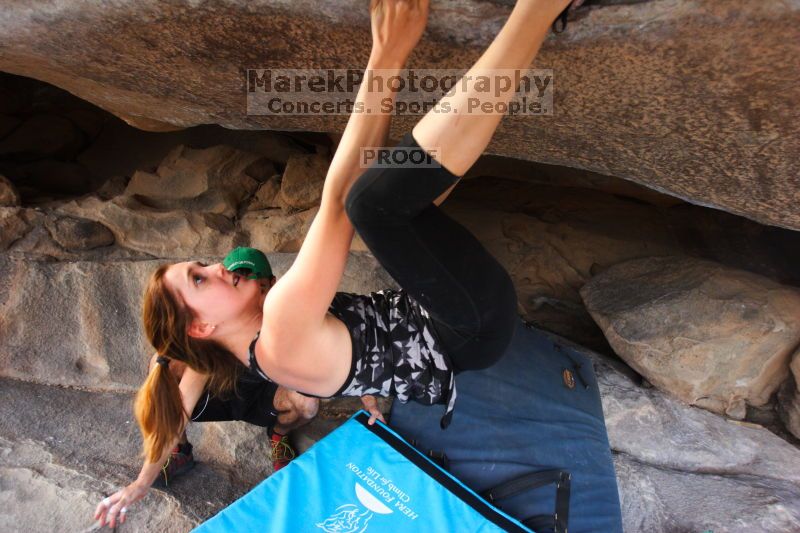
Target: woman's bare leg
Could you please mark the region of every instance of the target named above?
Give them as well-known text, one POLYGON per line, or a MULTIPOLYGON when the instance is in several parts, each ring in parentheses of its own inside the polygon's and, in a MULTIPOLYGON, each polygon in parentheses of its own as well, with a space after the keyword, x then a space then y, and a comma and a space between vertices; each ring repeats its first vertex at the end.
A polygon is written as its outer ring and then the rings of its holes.
MULTIPOLYGON (((437 205, 481 154, 499 123, 501 115, 466 116, 462 113, 438 113, 434 110, 427 114, 397 146, 440 150, 437 159, 443 167, 404 165, 373 166, 366 170, 352 186, 346 199, 346 211, 355 228, 377 260, 410 297, 428 312, 441 344, 442 355, 449 357, 454 369, 462 371, 489 367, 502 357, 518 323, 516 291, 508 272, 467 229, 445 214, 437 205)), ((528 68, 553 21, 570 0, 520 0, 495 40, 469 72, 472 76, 496 69, 522 70, 528 68)), ((445 98, 451 109, 466 109, 469 97, 496 104, 510 100, 516 88, 510 87, 494 98, 478 92, 463 91, 445 98)))
MULTIPOLYGON (((474 84, 469 84, 466 91, 457 83, 458 90, 452 95, 444 96, 439 103, 448 102, 451 111, 444 113, 431 110, 415 126, 412 131, 413 137, 421 147, 427 150, 439 149, 435 159, 454 175, 463 176, 480 156, 488 144, 503 116, 499 114, 467 114, 468 99, 476 98, 494 105, 508 102, 516 91, 516 87, 511 87, 506 90, 485 92, 474 90, 474 84)), ((505 24, 492 43, 466 74, 471 76, 492 75, 492 71, 498 69, 528 69, 536 55, 555 18, 567 7, 571 0, 519 0, 505 24)), ((448 195, 452 188, 436 199, 436 206, 448 195)))

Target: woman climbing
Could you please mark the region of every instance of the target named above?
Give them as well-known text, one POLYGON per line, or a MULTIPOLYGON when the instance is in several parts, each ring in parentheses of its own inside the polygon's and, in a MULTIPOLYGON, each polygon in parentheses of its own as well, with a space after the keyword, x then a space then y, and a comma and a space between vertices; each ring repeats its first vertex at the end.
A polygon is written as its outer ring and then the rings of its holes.
MULTIPOLYGON (((517 87, 492 87, 488 91, 473 84, 456 84, 452 94, 447 94, 406 134, 395 150, 422 150, 440 164, 436 169, 412 165, 372 166, 363 172, 359 167, 359 148, 385 145, 391 115, 379 111, 396 96, 387 83, 370 92, 366 83, 361 86, 356 101, 364 111, 352 114, 326 176, 320 208, 293 265, 274 287, 264 304, 263 313, 249 325, 253 336, 247 352, 239 339, 236 356, 264 376, 295 390, 326 397, 333 396, 393 395, 402 401, 412 399, 425 403, 448 403, 442 425, 446 426, 454 408, 456 372, 490 367, 505 352, 517 321, 517 302, 513 284, 507 272, 470 233, 438 207, 485 149, 503 115, 467 112, 471 109, 508 103, 517 87), (346 261, 354 229, 401 289, 361 295, 336 292, 346 261)), ((570 0, 520 0, 494 41, 465 75, 473 78, 528 69, 554 20, 567 9, 570 0)), ((425 28, 429 2, 393 1, 373 2, 372 21, 373 48, 364 78, 398 75, 425 28)), ((197 334, 211 334, 214 323, 210 316, 205 325, 197 324, 197 334)), ((379 416, 370 400, 372 417, 379 416)), ((187 265, 175 268, 182 274, 187 265)))
MULTIPOLYGON (((438 208, 486 147, 503 115, 468 113, 474 102, 495 106, 510 101, 517 87, 493 87, 487 92, 474 85, 458 85, 415 125, 394 150, 420 150, 433 155, 438 167, 360 165, 360 148, 385 146, 392 114, 383 111, 397 94, 390 84, 361 84, 356 99, 355 111, 350 117, 324 182, 320 207, 293 264, 261 301, 255 282, 234 275, 222 266, 188 262, 161 266, 150 279, 145 306, 151 306, 153 319, 144 325, 150 342, 167 358, 182 361, 217 384, 241 365, 290 389, 319 397, 362 396, 373 421, 380 416, 372 394, 447 405, 441 426, 447 426, 455 404, 455 373, 488 367, 503 355, 518 321, 516 293, 508 273, 468 231, 438 208), (337 292, 355 231, 402 289, 380 291, 365 295, 337 292)), ((567 7, 571 0, 519 0, 496 38, 465 75, 492 75, 495 70, 527 70, 553 22, 567 7)), ((364 78, 399 75, 425 28, 429 1, 373 0, 371 7, 372 49, 364 78)), ((148 461, 156 462, 166 444, 177 440, 186 418, 177 395, 167 393, 168 379, 148 379, 145 392, 160 400, 165 423, 157 424, 144 413, 140 418, 148 461)), ((111 497, 108 513, 112 521, 129 502, 125 497, 111 497)))
MULTIPOLYGON (((174 359, 168 359, 156 353, 150 359, 148 379, 137 397, 135 410, 138 418, 156 426, 151 429, 150 434, 163 434, 165 430, 157 426, 169 419, 160 408, 171 403, 175 394, 185 413, 191 413, 183 419, 182 428, 189 422, 242 421, 267 429, 273 472, 283 468, 295 455, 287 440, 289 432, 309 422, 317 413, 318 400, 304 396, 262 379, 256 374, 242 368, 230 378, 235 379, 235 387, 212 385, 206 375, 191 367, 197 365, 174 359)), ((136 480, 102 501, 97 506, 94 517, 102 526, 107 522, 111 527, 125 521, 128 506, 146 496, 151 486, 167 487, 173 480, 194 466, 192 447, 183 430, 180 437, 155 446, 162 446, 159 456, 145 462, 136 480), (124 502, 114 513, 113 502, 124 502)), ((276 282, 267 259, 262 252, 251 248, 236 248, 222 262, 228 269, 257 280, 262 299, 276 282)), ((144 324, 165 319, 151 315, 158 306, 144 305, 144 324)), ((152 298, 145 295, 145 302, 152 302, 152 298)))

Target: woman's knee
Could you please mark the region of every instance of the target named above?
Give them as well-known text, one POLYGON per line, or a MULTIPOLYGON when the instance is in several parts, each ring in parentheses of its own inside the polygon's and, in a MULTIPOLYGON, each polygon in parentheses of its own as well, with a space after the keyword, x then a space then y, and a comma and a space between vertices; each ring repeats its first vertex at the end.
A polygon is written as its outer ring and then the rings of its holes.
POLYGON ((456 372, 475 370, 481 370, 492 366, 503 357, 510 342, 510 338, 496 337, 476 337, 451 356, 456 372))
POLYGON ((495 364, 503 357, 511 343, 518 321, 518 314, 515 312, 502 318, 498 318, 496 323, 492 325, 492 329, 477 338, 474 350, 474 356, 469 359, 468 367, 462 369, 477 370, 487 368, 495 364))
POLYGON ((498 284, 494 303, 484 315, 484 319, 479 332, 468 342, 463 344, 454 355, 453 360, 457 370, 478 370, 490 367, 502 358, 511 342, 519 320, 517 309, 517 296, 510 279, 498 284))
POLYGON ((319 400, 315 398, 306 397, 302 397, 302 400, 298 401, 297 408, 301 418, 308 420, 313 419, 317 415, 319 407, 319 400))
POLYGON ((285 410, 290 412, 296 417, 304 419, 311 419, 315 417, 318 411, 319 405, 319 401, 318 399, 306 396, 293 391, 287 391, 285 406, 285 410))

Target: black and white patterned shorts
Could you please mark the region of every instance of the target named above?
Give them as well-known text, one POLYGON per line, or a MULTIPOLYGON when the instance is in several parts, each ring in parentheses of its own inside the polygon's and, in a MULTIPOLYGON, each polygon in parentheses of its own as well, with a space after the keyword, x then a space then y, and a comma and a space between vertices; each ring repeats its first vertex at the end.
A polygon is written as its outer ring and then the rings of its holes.
POLYGON ((424 404, 447 403, 445 417, 449 419, 453 410, 456 396, 455 383, 452 364, 444 351, 429 313, 404 290, 387 289, 365 295, 337 292, 329 310, 347 325, 353 340, 354 360, 350 375, 336 396, 362 396, 368 394, 384 396, 393 396, 403 403, 412 400, 424 404))

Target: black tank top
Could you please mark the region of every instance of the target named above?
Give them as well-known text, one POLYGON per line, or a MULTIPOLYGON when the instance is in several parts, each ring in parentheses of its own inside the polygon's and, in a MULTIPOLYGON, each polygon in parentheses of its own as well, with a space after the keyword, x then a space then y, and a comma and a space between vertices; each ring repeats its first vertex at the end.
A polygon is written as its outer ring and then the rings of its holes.
MULTIPOLYGON (((447 407, 442 420, 442 427, 447 427, 451 418, 456 396, 453 367, 441 343, 432 318, 405 290, 386 289, 365 295, 337 292, 328 310, 346 325, 351 336, 353 349, 350 371, 341 388, 330 397, 372 395, 393 396, 403 403, 412 400, 425 404, 445 403, 447 407)), ((264 379, 272 381, 258 366, 254 350, 260 331, 251 342, 249 354, 250 367, 264 379)))

